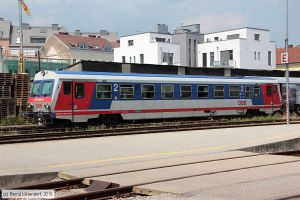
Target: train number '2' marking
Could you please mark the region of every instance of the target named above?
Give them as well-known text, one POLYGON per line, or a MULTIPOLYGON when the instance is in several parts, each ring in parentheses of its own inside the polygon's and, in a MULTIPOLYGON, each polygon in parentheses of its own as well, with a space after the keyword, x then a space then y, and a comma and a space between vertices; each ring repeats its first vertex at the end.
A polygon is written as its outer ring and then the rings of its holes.
POLYGON ((114 89, 113 90, 114 92, 118 92, 118 84, 114 84, 113 87, 114 89))
POLYGON ((239 100, 238 103, 238 105, 247 105, 247 101, 245 100, 239 100))

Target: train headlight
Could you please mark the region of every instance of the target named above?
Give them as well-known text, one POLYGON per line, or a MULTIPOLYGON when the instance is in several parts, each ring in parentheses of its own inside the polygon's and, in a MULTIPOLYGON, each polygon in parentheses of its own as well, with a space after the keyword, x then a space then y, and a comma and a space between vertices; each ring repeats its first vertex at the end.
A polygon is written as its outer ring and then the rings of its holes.
POLYGON ((45 104, 47 105, 44 105, 45 109, 49 112, 51 111, 51 108, 49 104, 45 104))
POLYGON ((31 104, 29 103, 28 102, 27 107, 28 112, 33 112, 34 108, 35 107, 31 104))

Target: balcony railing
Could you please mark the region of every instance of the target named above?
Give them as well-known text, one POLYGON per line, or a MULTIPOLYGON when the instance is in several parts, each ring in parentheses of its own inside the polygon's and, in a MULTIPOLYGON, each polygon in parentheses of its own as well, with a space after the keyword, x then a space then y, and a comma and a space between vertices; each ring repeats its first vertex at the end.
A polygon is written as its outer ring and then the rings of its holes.
POLYGON ((215 61, 213 62, 213 66, 211 67, 236 67, 236 61, 234 60, 227 60, 223 61, 215 61))

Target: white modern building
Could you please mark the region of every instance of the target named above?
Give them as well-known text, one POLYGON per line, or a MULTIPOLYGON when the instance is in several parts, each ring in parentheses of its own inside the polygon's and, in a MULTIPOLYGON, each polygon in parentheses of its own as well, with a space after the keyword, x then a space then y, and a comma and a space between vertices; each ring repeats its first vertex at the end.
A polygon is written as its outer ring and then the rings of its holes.
POLYGON ((121 37, 120 40, 120 47, 114 49, 114 62, 131 63, 149 64, 168 65, 180 65, 180 45, 172 43, 172 35, 167 32, 167 26, 163 25, 159 25, 157 32, 153 32, 141 33, 133 35, 121 37))
POLYGON ((269 30, 246 27, 244 28, 225 31, 206 34, 204 36, 204 43, 198 44, 198 67, 225 67, 247 69, 270 70, 274 70, 276 67, 276 49, 275 42, 270 41, 270 37, 269 30))

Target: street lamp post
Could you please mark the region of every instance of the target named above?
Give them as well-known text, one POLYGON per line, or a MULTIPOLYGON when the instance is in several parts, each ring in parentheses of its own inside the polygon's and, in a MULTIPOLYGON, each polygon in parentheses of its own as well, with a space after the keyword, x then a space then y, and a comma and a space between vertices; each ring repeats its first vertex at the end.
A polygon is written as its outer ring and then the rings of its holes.
POLYGON ((19 17, 19 27, 20 43, 19 57, 18 66, 18 72, 20 73, 24 73, 24 69, 23 52, 23 37, 22 20, 22 4, 21 0, 18 0, 19 17))
POLYGON ((287 56, 286 69, 286 123, 289 124, 290 124, 290 118, 289 101, 289 71, 288 50, 288 0, 286 0, 286 30, 285 47, 285 52, 287 56))

